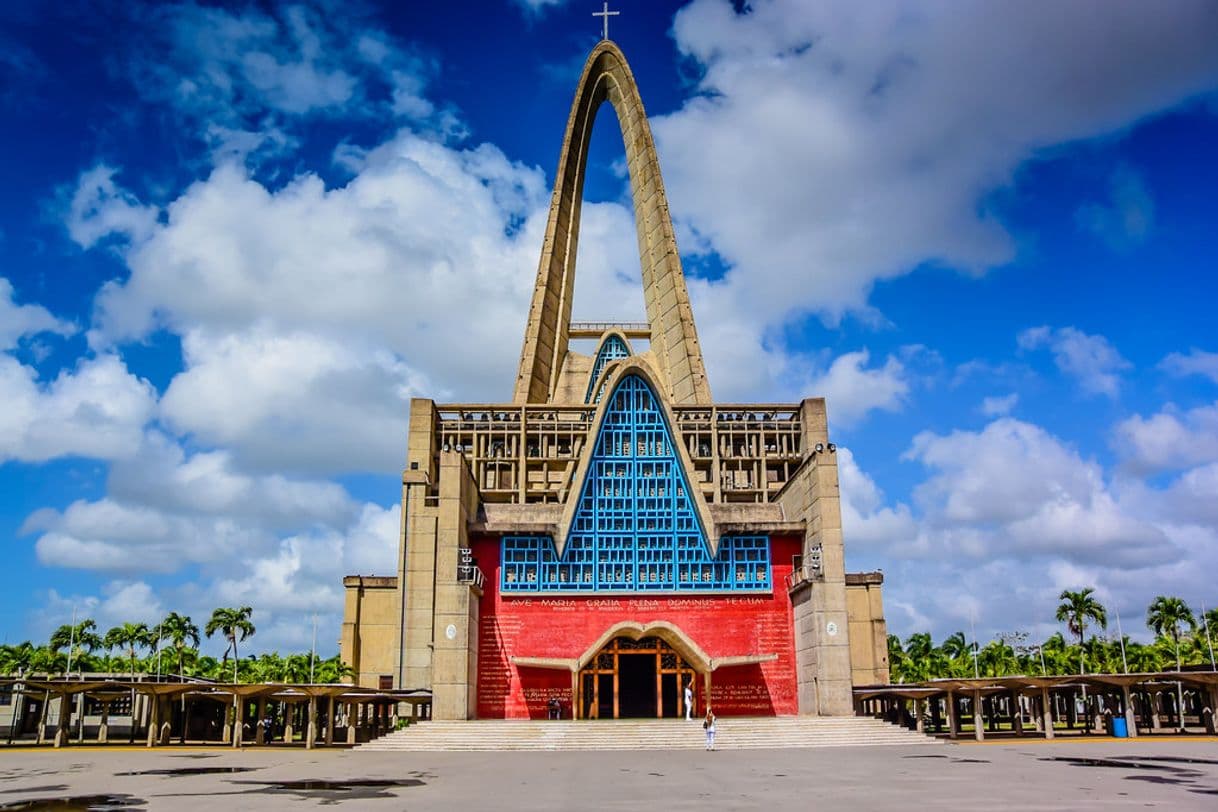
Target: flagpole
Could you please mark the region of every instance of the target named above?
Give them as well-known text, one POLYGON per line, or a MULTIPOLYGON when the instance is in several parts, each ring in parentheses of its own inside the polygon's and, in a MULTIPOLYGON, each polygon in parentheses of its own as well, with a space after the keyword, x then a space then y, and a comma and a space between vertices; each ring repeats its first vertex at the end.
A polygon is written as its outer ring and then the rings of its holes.
POLYGON ((314 680, 314 666, 316 646, 317 624, 317 616, 315 612, 313 616, 313 632, 312 645, 310 657, 310 670, 309 681, 311 685, 314 680))
POLYGON ((74 636, 76 621, 76 606, 73 605, 71 625, 70 628, 70 637, 67 667, 65 676, 70 676, 72 665, 74 649, 74 636))
POLYGON ((1128 674, 1129 672, 1126 656, 1126 651, 1123 638, 1123 633, 1121 628, 1121 624, 1119 611, 1114 602, 1114 610, 1116 617, 1118 629, 1118 637, 1122 656, 1122 660, 1125 674, 1128 674))
POLYGON ((978 662, 979 650, 978 652, 979 644, 977 637, 975 627, 975 618, 974 613, 970 609, 970 623, 972 635, 974 639, 973 644, 973 653, 975 677, 979 679, 979 667, 978 662))
POLYGON ((1208 624, 1208 620, 1204 603, 1201 604, 1203 623, 1204 626, 1211 659, 1211 670, 1218 671, 1218 666, 1215 665, 1215 657, 1213 644, 1208 624))

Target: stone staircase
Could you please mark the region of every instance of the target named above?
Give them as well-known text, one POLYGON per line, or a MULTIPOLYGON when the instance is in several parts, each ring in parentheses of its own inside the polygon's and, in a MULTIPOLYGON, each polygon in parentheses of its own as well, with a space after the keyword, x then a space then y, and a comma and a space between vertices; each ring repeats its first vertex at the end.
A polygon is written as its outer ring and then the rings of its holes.
MULTIPOLYGON (((658 719, 630 719, 624 720, 568 721, 524 720, 427 721, 363 744, 357 749, 373 751, 498 751, 609 750, 698 750, 706 745, 700 720, 658 719)), ((937 744, 938 740, 873 718, 855 717, 731 717, 719 719, 715 748, 727 750, 937 744)))

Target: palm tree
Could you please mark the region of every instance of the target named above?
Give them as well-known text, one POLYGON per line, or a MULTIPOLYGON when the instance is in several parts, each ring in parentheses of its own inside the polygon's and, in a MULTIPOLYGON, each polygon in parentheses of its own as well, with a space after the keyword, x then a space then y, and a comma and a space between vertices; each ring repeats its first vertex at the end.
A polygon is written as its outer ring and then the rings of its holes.
POLYGON ((238 658, 237 647, 238 641, 254 634, 256 630, 250 619, 252 615, 252 607, 245 606, 237 609, 229 608, 218 608, 214 610, 205 628, 205 634, 209 639, 218 631, 223 633, 228 643, 224 656, 226 661, 230 648, 234 657, 233 670, 234 683, 238 681, 238 658))
POLYGON ((102 646, 102 639, 96 632, 97 627, 94 620, 87 618, 74 625, 68 624, 61 625, 53 632, 50 638, 50 647, 56 651, 68 648, 68 667, 79 662, 83 654, 89 653, 102 646))
POLYGON ((1002 640, 995 640, 987 644, 979 653, 980 670, 987 676, 998 677, 1005 676, 1019 666, 1014 650, 1002 640))
POLYGON ((1093 620, 1101 628, 1106 628, 1106 610, 1093 596, 1094 588, 1089 587, 1078 591, 1063 590, 1059 598, 1061 602, 1057 609, 1056 618, 1057 622, 1065 622, 1069 630, 1078 637, 1080 650, 1080 675, 1085 673, 1085 663, 1083 651, 1084 635, 1088 620, 1093 620))
POLYGON ((150 640, 151 634, 146 624, 126 622, 119 626, 111 628, 104 637, 104 644, 108 649, 125 648, 129 658, 131 676, 134 680, 137 648, 148 648, 151 644, 150 640))
MULTIPOLYGON (((1196 619, 1186 603, 1178 597, 1159 596, 1149 605, 1147 613, 1147 625, 1160 637, 1168 636, 1173 641, 1178 673, 1182 668, 1180 653, 1180 643, 1181 625, 1186 625, 1191 629, 1196 630, 1196 619)), ((1179 728, 1182 733, 1185 729, 1182 684, 1177 680, 1177 714, 1179 721, 1179 728)))
POLYGON ((308 654, 298 653, 289 655, 284 660, 284 681, 291 683, 309 683, 310 659, 308 654))
POLYGON ((1153 646, 1131 641, 1127 646, 1126 656, 1131 670, 1136 673, 1150 673, 1162 670, 1162 662, 1158 650, 1153 646))
POLYGON ((343 662, 340 655, 336 655, 328 659, 320 661, 317 666, 317 681, 321 683, 339 683, 345 681, 354 676, 354 669, 348 664, 343 662))
POLYGON ((19 644, 13 645, 0 645, 0 674, 9 675, 17 673, 23 673, 29 670, 35 656, 36 648, 30 641, 25 641, 19 644))
POLYGON ((1147 624, 1157 635, 1168 637, 1173 641, 1177 664, 1177 671, 1181 671, 1180 647, 1181 627, 1186 624, 1190 630, 1195 630, 1198 624, 1191 610, 1183 600, 1177 597, 1159 596, 1148 607, 1147 624))
POLYGON ((188 641, 194 648, 200 644, 200 630, 192 621, 191 617, 172 612, 164 618, 160 626, 162 635, 166 639, 171 641, 176 653, 179 677, 184 674, 184 657, 188 641))
POLYGON ((903 683, 908 669, 908 660, 898 636, 894 634, 887 634, 887 641, 890 678, 895 677, 897 683, 903 683))
POLYGON ((1214 657, 1215 643, 1218 639, 1218 609, 1212 609, 1205 612, 1199 619, 1196 644, 1201 651, 1201 657, 1202 661, 1208 658, 1211 663, 1211 668, 1214 668, 1214 657))

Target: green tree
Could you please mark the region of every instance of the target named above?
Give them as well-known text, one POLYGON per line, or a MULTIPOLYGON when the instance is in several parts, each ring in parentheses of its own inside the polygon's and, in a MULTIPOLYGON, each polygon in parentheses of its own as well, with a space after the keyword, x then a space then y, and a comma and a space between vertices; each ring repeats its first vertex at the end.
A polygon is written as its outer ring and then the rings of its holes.
POLYGON ((109 630, 104 637, 104 645, 109 649, 121 648, 126 650, 130 665, 130 675, 134 679, 136 667, 137 649, 150 647, 151 634, 146 624, 126 622, 109 630))
POLYGON ((94 620, 87 618, 73 625, 69 624, 60 625, 52 634, 50 638, 50 647, 56 651, 68 649, 67 663, 71 666, 76 666, 78 670, 86 670, 84 656, 103 646, 102 638, 96 632, 97 627, 94 620))
MULTIPOLYGON (((1196 620, 1191 610, 1183 600, 1177 597, 1159 596, 1149 605, 1147 613, 1147 625, 1161 638, 1168 638, 1172 641, 1178 671, 1182 670, 1180 647, 1181 626, 1187 625, 1191 629, 1196 629, 1196 620)), ((1181 682, 1177 681, 1177 714, 1180 732, 1184 732, 1183 691, 1181 682)))
POLYGON ((324 684, 347 682, 353 677, 355 673, 351 666, 343 662, 339 654, 332 657, 318 662, 316 668, 316 681, 324 684))
POLYGON ((1018 662, 1014 650, 1003 641, 995 640, 986 644, 979 653, 979 669, 984 676, 998 677, 1005 676, 1014 672, 1018 667, 1018 662))
POLYGON ((200 643, 200 630, 190 617, 171 612, 165 617, 160 626, 163 637, 171 642, 175 650, 179 676, 184 675, 185 652, 188 647, 197 648, 200 643))
POLYGON ((1161 671, 1163 666, 1161 654, 1155 646, 1136 642, 1129 642, 1126 648, 1127 661, 1132 672, 1137 673, 1149 673, 1161 671))
POLYGON ((284 681, 291 683, 306 683, 310 681, 310 655, 302 653, 288 655, 284 660, 284 681))
POLYGON ((29 671, 35 656, 36 648, 30 641, 25 641, 19 644, 13 645, 0 645, 0 674, 9 675, 29 671))
POLYGON ((243 640, 254 634, 256 630, 254 625, 251 621, 252 607, 245 606, 238 608, 218 608, 214 610, 205 628, 205 634, 209 639, 217 632, 222 632, 228 643, 225 653, 225 661, 231 648, 233 656, 233 681, 238 682, 238 641, 243 640))
POLYGON ((1056 621, 1065 623, 1070 632, 1078 637, 1080 674, 1085 673, 1085 662, 1083 648, 1085 632, 1088 621, 1093 621, 1101 628, 1106 628, 1106 610, 1098 600, 1093 596, 1094 588, 1089 587, 1078 591, 1064 590, 1059 597, 1060 602, 1056 614, 1056 621))
POLYGON ((1187 626, 1190 630, 1196 630, 1197 623, 1193 613, 1184 601, 1177 597, 1159 596, 1149 605, 1147 613, 1147 625, 1159 636, 1168 638, 1173 642, 1177 667, 1177 671, 1181 670, 1180 641, 1183 626, 1187 626))

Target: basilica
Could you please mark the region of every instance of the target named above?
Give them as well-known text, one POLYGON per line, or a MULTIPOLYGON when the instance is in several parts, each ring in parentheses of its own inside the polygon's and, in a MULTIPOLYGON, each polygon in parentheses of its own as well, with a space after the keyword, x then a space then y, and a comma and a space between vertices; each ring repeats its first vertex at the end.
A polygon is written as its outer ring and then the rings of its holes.
POLYGON ((673 717, 686 714, 686 686, 692 687, 693 714, 712 708, 717 715, 851 715, 853 686, 888 683, 881 574, 845 572, 836 450, 822 397, 791 403, 717 403, 712 397, 649 124, 631 71, 618 45, 604 38, 586 59, 568 119, 511 401, 449 404, 411 400, 396 574, 346 576, 341 654, 364 687, 431 691, 434 719, 673 717), (585 165, 595 117, 607 100, 615 113, 623 136, 637 231, 647 322, 575 322, 571 319, 585 165))

